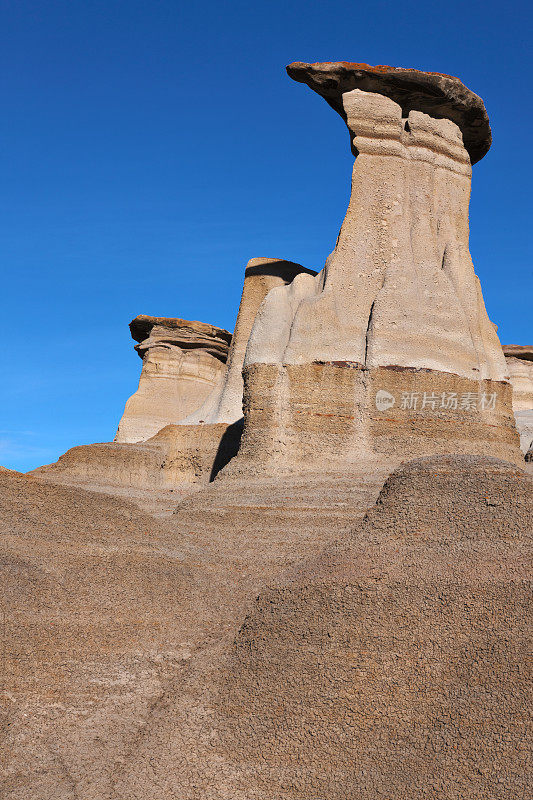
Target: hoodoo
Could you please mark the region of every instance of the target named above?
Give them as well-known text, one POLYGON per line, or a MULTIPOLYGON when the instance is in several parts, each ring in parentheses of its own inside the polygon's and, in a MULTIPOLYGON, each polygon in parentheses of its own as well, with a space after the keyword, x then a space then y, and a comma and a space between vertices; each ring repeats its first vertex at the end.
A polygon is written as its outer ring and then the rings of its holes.
POLYGON ((123 443, 144 441, 152 437, 167 425, 174 424, 197 408, 220 382, 224 373, 231 335, 228 331, 201 322, 172 318, 152 317, 141 314, 130 323, 131 337, 139 343, 134 347, 143 361, 138 389, 128 400, 114 441, 123 443))
POLYGON ((533 461, 533 346, 515 345, 507 345, 503 347, 513 389, 513 408, 517 428, 520 435, 521 448, 526 457, 526 461, 533 461))
POLYGON ((251 334, 245 361, 245 429, 240 458, 262 469, 314 468, 318 458, 325 469, 377 454, 396 460, 440 452, 461 452, 520 460, 506 362, 497 334, 487 314, 469 251, 468 212, 472 164, 486 153, 491 143, 488 119, 482 100, 455 78, 434 73, 348 63, 304 64, 297 62, 288 66, 288 75, 322 95, 346 122, 355 156, 350 203, 334 249, 318 276, 298 275, 290 286, 272 289, 259 310, 251 334))
POLYGON ((276 287, 283 287, 292 282, 296 276, 301 274, 313 276, 317 273, 291 261, 274 258, 259 257, 250 259, 245 269, 244 282, 235 328, 230 346, 224 378, 217 390, 212 392, 203 404, 193 413, 180 422, 183 424, 199 424, 234 423, 242 418, 243 381, 242 372, 247 345, 257 311, 269 291, 276 287))
POLYGON ((350 203, 333 252, 319 274, 284 259, 260 258, 248 262, 235 332, 181 319, 138 316, 130 325, 143 365, 139 389, 129 400, 115 441, 74 447, 53 464, 24 475, 0 468, 0 557, 4 598, 0 794, 8 800, 340 800, 515 800, 528 796, 529 703, 527 677, 531 534, 533 530, 533 463, 524 463, 513 413, 520 428, 526 462, 533 461, 533 348, 501 345, 486 312, 468 249, 468 222, 471 168, 490 148, 490 128, 483 102, 456 78, 434 73, 340 62, 289 65, 289 75, 324 97, 347 124, 355 160, 350 203))

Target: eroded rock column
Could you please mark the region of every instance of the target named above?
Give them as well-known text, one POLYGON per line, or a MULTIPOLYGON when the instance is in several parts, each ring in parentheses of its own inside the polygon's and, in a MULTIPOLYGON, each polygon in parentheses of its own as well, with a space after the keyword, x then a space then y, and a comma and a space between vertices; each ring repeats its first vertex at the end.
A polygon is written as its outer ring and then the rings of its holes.
POLYGON ((319 276, 299 275, 290 286, 272 290, 260 308, 250 337, 245 363, 245 431, 241 457, 288 470, 321 464, 324 469, 373 455, 403 458, 440 452, 492 453, 516 461, 518 452, 507 367, 499 340, 486 312, 468 247, 471 164, 483 156, 490 146, 490 128, 483 102, 456 78, 437 74, 340 62, 332 64, 292 64, 288 74, 321 94, 346 122, 355 158, 349 207, 334 249, 319 276))
POLYGON ((151 317, 140 315, 129 324, 132 336, 138 343, 135 348, 143 362, 138 389, 128 400, 115 438, 116 442, 137 442, 147 440, 169 424, 174 424, 200 406, 206 398, 221 381, 224 374, 231 335, 228 331, 200 322, 169 318, 151 317))
POLYGON ((513 408, 522 451, 525 455, 528 462, 533 461, 533 346, 515 345, 508 345, 503 347, 513 391, 513 408))
POLYGON ((220 385, 193 414, 182 420, 181 424, 199 424, 234 423, 242 418, 243 381, 242 372, 245 355, 250 334, 259 307, 270 290, 277 287, 284 287, 292 282, 297 275, 316 276, 315 272, 296 263, 276 258, 258 257, 250 259, 245 269, 244 282, 235 328, 229 350, 224 378, 220 385))

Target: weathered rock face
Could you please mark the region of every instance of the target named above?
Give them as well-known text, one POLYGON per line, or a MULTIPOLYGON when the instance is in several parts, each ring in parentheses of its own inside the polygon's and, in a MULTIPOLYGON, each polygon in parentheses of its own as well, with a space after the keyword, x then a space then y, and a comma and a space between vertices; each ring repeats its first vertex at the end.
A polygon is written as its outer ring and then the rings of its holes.
MULTIPOLYGON (((291 289, 273 293, 261 311, 262 324, 254 327, 247 363, 296 364, 345 360, 371 367, 395 365, 447 371, 472 379, 503 380, 507 373, 499 341, 486 313, 468 249, 468 207, 470 192, 471 165, 460 127, 449 118, 442 119, 423 114, 425 96, 413 93, 409 109, 387 96, 388 86, 382 73, 376 74, 376 87, 371 93, 358 88, 357 72, 354 68, 354 88, 347 92, 340 81, 337 86, 338 108, 346 122, 357 158, 354 166, 350 204, 334 251, 316 280, 304 275, 291 289), (269 337, 262 335, 268 322, 269 308, 288 322, 272 348, 269 337)), ((301 66, 287 68, 290 75, 302 81, 301 66)), ((322 77, 323 65, 312 65, 311 74, 322 77)), ((322 84, 308 80, 312 88, 321 93, 322 84)), ((324 70, 329 82, 333 81, 331 67, 324 70)), ((431 82, 431 74, 419 73, 431 82)))
POLYGON ((517 429, 519 433, 521 450, 525 455, 528 462, 533 461, 533 346, 505 345, 503 348, 513 389, 513 408, 517 429))
POLYGON ((511 382, 513 387, 513 408, 515 412, 529 410, 533 410, 533 346, 525 346, 509 345, 503 347, 511 382))
POLYGON ((296 263, 278 259, 261 257, 251 259, 246 266, 242 295, 235 327, 229 351, 225 375, 218 389, 210 394, 201 407, 183 420, 179 424, 200 424, 233 423, 242 418, 243 379, 242 370, 249 337, 258 309, 269 291, 275 287, 283 287, 292 282, 298 274, 313 276, 317 273, 296 263))
POLYGON ((234 335, 208 325, 176 319, 137 317, 130 325, 133 338, 140 343, 135 347, 143 359, 143 368, 138 391, 129 399, 114 442, 79 446, 68 451, 55 463, 38 468, 31 473, 43 481, 121 494, 127 489, 164 491, 178 489, 183 495, 211 481, 238 451, 242 432, 243 363, 248 339, 258 307, 271 288, 288 285, 298 273, 317 274, 300 265, 280 259, 253 258, 247 264, 242 295, 234 335), (186 404, 198 410, 182 419, 178 419, 186 404), (198 398, 204 397, 208 398, 198 407, 198 398), (177 420, 180 424, 169 424, 169 420, 177 420), (216 382, 209 382, 210 375, 216 382))
POLYGON ((138 390, 128 400, 115 437, 115 442, 126 443, 146 441, 167 425, 176 423, 200 406, 206 398, 221 381, 224 373, 231 335, 228 331, 200 322, 169 318, 151 317, 140 315, 129 324, 132 336, 138 343, 135 348, 143 361, 138 390))
POLYGON ((533 447, 533 408, 515 412, 515 420, 517 429, 520 436, 520 446, 523 453, 527 454, 529 450, 533 447))
POLYGON ((261 461, 261 449, 273 454, 273 462, 308 464, 332 450, 332 460, 343 461, 383 449, 405 457, 448 451, 453 440, 453 451, 495 454, 511 460, 518 458, 506 362, 494 327, 488 318, 468 247, 468 211, 472 160, 486 152, 491 138, 482 101, 454 78, 413 71, 342 64, 290 65, 288 73, 324 96, 346 121, 356 156, 349 207, 334 249, 319 276, 298 275, 290 286, 272 289, 260 307, 252 330, 245 359, 245 426, 243 455, 261 461), (333 441, 346 440, 334 453, 333 441))
POLYGON ((151 491, 179 490, 181 497, 195 490, 195 484, 208 484, 238 451, 242 427, 242 422, 231 425, 219 423, 211 425, 167 425, 147 441, 132 443, 109 442, 78 446, 70 449, 54 463, 37 468, 28 474, 44 482, 84 488, 108 493, 128 496, 128 489, 151 491))
MULTIPOLYGON (((201 769, 206 760, 202 693, 212 691, 222 649, 233 642, 248 609, 262 587, 287 566, 321 550, 339 531, 351 527, 376 497, 387 468, 373 475, 366 467, 355 473, 324 481, 324 476, 298 478, 291 484, 274 480, 214 483, 164 519, 154 519, 123 500, 74 488, 47 484, 36 478, 0 471, 0 612, 3 616, 3 704, 0 710, 0 796, 6 800, 177 800, 221 800, 221 780, 211 781, 207 765, 201 783, 193 783, 183 758, 191 753, 201 769)), ((119 460, 124 449, 144 450, 145 445, 110 445, 119 460)), ((233 797, 239 786, 230 779, 226 796, 233 797)), ((195 428, 200 435, 216 426, 195 428)))
POLYGON ((528 794, 527 743, 530 729, 527 664, 528 641, 529 565, 533 527, 532 481, 525 473, 499 460, 468 457, 429 458, 403 466, 387 480, 377 503, 353 532, 259 596, 232 647, 209 720, 218 760, 239 788, 248 779, 248 794, 236 792, 231 797, 260 797, 264 800, 299 797, 423 800, 429 796, 441 799, 511 800, 528 794))
MULTIPOLYGON (((26 476, 0 469, 0 543, 4 702, 0 711, 0 794, 8 800, 297 800, 386 800, 513 800, 527 796, 528 694, 526 685, 530 549, 533 526, 533 482, 525 471, 495 458, 446 455, 405 464, 389 478, 369 513, 391 465, 415 452, 505 453, 518 464, 510 382, 500 380, 500 356, 484 333, 484 307, 463 306, 470 340, 460 340, 458 315, 445 304, 454 297, 463 303, 475 280, 453 231, 463 231, 465 206, 449 195, 449 143, 435 143, 431 121, 426 144, 407 145, 371 112, 360 153, 365 181, 373 178, 365 159, 375 156, 376 177, 386 180, 388 158, 394 184, 405 160, 405 223, 386 210, 381 233, 378 221, 389 187, 370 193, 373 211, 357 188, 336 250, 319 278, 286 264, 276 274, 271 259, 248 265, 265 272, 247 273, 230 369, 207 405, 211 423, 167 425, 147 442, 91 445, 72 449, 54 464, 26 476), (155 487, 168 499, 172 487, 210 477, 235 451, 234 419, 239 412, 241 357, 256 308, 266 290, 248 350, 244 392, 246 434, 241 452, 220 479, 179 504, 181 488, 159 520, 114 497, 52 483, 95 484, 98 475, 123 487, 155 487), (431 231, 427 262, 401 226, 416 234, 418 192, 433 209, 425 224, 431 231), (451 262, 443 255, 445 282, 434 275, 433 245, 449 230, 451 262), (409 342, 400 304, 421 330, 409 342), (368 311, 363 359, 346 358, 362 351, 358 340, 368 311), (436 334, 429 310, 433 304, 439 324, 449 324, 436 334), (272 474, 250 469, 262 460, 272 474), (397 237, 402 258, 391 260, 397 237), (359 210, 368 227, 355 224, 359 210)), ((432 122, 459 125, 472 162, 488 148, 488 126, 482 103, 455 79, 409 71, 341 64, 315 70, 298 64, 299 75, 314 75, 332 106, 339 91, 369 95, 371 108, 385 100, 402 106, 402 118, 427 114, 432 122)), ((220 336, 169 320, 139 318, 138 342, 191 353, 201 338, 206 354, 220 360, 220 336)))

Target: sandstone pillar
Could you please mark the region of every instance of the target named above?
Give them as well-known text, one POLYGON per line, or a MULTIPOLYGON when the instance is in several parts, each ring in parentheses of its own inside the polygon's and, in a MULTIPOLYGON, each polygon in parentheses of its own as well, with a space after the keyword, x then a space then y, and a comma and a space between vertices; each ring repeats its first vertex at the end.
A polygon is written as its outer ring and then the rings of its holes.
POLYGON ((317 273, 296 263, 280 259, 260 257, 251 259, 246 265, 243 289, 235 327, 229 351, 224 378, 220 385, 193 414, 182 420, 180 424, 200 424, 233 423, 241 419, 243 415, 242 403, 243 389, 242 369, 249 337, 258 309, 269 291, 276 287, 283 287, 291 283, 298 274, 313 276, 317 273))
POLYGON ((290 286, 271 291, 259 310, 251 334, 245 361, 245 433, 240 457, 278 469, 320 465, 323 469, 378 454, 400 459, 441 452, 456 452, 497 455, 512 460, 519 458, 505 358, 495 330, 487 315, 468 247, 471 164, 480 159, 490 147, 490 128, 483 102, 456 78, 439 74, 339 62, 330 64, 291 64, 287 73, 323 96, 347 123, 354 156, 351 200, 333 252, 319 276, 299 275, 290 286))
POLYGON ((502 348, 505 355, 511 383, 513 387, 513 408, 515 412, 529 410, 533 410, 533 346, 507 345, 502 348))
POLYGON ((509 345, 503 347, 513 391, 513 409, 517 427, 520 437, 522 451, 526 456, 526 461, 533 461, 533 346, 509 345))
POLYGON ((143 363, 138 389, 128 400, 114 441, 123 443, 145 441, 170 424, 174 424, 197 408, 221 381, 224 374, 231 334, 227 331, 201 322, 141 315, 135 318, 130 324, 131 335, 138 343, 135 347, 143 363))

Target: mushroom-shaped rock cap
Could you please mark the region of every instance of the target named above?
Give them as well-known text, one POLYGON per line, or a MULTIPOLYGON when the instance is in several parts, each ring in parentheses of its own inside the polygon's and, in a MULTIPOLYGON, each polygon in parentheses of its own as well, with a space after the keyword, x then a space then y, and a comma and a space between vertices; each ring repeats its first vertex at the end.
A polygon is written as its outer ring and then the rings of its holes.
POLYGON ((309 63, 295 62, 286 67, 289 76, 299 82, 305 83, 324 98, 339 113, 344 117, 341 95, 354 89, 378 93, 389 97, 401 106, 405 116, 412 110, 417 110, 438 118, 448 118, 457 124, 462 132, 464 145, 469 154, 472 164, 480 160, 488 151, 492 141, 488 115, 482 99, 471 91, 456 77, 444 74, 382 65, 372 66, 362 63, 340 62, 309 63))
POLYGON ((529 361, 533 361, 533 345, 516 345, 513 344, 509 345, 503 345, 503 352, 506 357, 514 357, 520 359, 529 361))
POLYGON ((132 338, 139 343, 135 348, 142 359, 149 346, 160 343, 173 344, 183 349, 202 349, 224 362, 226 361, 232 336, 228 331, 206 323, 175 318, 155 317, 144 315, 138 315, 129 325, 132 338), (155 334, 152 332, 155 327, 155 334))
POLYGON ((205 323, 177 318, 154 317, 146 315, 139 315, 129 323, 131 334, 133 339, 140 342, 149 336, 153 327, 164 327, 176 330, 185 329, 198 334, 199 336, 220 339, 229 345, 232 337, 231 333, 224 329, 205 323))

